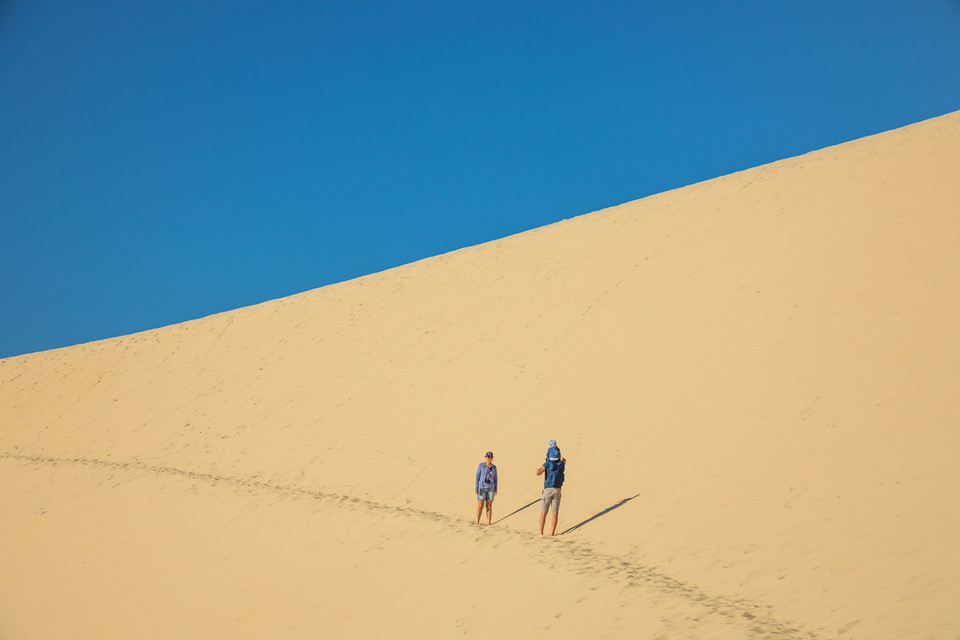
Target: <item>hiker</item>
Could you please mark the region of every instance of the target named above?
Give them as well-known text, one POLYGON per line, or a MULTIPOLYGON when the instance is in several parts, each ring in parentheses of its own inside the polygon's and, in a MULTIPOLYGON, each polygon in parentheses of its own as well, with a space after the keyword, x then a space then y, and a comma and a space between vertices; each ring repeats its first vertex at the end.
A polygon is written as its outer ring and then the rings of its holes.
POLYGON ((485 455, 485 460, 479 464, 476 475, 475 484, 475 490, 477 498, 477 524, 481 525, 481 516, 484 508, 486 509, 487 523, 490 526, 492 518, 492 504, 498 488, 497 466, 493 464, 493 452, 489 451, 485 455))
POLYGON ((546 518, 548 511, 552 514, 552 521, 551 536, 555 535, 558 519, 558 514, 561 497, 561 487, 564 481, 565 459, 561 454, 555 440, 550 440, 548 444, 547 459, 536 471, 537 476, 545 474, 544 485, 541 502, 540 529, 540 534, 543 535, 546 518))

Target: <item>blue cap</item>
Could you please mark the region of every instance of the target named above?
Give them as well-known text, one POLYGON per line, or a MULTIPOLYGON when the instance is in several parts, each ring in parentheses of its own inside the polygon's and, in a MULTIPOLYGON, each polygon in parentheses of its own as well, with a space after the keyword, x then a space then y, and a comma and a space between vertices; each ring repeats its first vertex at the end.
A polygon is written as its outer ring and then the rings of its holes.
POLYGON ((550 440, 548 443, 548 447, 556 447, 556 441, 554 440, 550 440))

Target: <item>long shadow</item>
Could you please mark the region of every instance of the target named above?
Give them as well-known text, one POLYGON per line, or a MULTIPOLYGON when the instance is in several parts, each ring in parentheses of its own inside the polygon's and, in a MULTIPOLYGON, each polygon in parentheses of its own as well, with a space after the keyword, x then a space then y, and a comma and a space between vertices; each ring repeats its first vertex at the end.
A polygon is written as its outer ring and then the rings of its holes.
POLYGON ((567 529, 558 535, 564 535, 579 528, 595 519, 608 513, 615 509, 616 509, 639 496, 639 494, 637 494, 629 498, 626 498, 576 525, 567 529))
POLYGON ((496 524, 502 521, 537 503, 541 501, 539 498, 532 502, 497 520, 491 524, 496 524))

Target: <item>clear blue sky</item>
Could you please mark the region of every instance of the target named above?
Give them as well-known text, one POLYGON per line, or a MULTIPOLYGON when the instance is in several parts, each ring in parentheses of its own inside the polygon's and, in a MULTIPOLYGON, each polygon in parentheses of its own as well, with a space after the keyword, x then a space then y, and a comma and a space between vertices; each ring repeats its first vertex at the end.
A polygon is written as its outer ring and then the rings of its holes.
POLYGON ((0 358, 155 328, 323 286, 960 109, 960 3, 956 0, 651 1, 617 2, 509 1, 381 2, 325 0, 268 2, 0 0, 0 358))

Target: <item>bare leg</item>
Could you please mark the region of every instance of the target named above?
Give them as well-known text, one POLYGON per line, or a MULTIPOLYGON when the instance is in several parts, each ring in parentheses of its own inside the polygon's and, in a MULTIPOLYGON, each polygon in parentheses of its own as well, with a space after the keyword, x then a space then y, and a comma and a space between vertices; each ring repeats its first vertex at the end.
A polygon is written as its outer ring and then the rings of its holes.
POLYGON ((552 515, 552 523, 551 536, 554 536, 557 527, 558 519, 558 512, 553 512, 552 515))
POLYGON ((492 501, 485 501, 488 524, 489 525, 490 525, 492 520, 492 501))
POLYGON ((540 517, 539 525, 540 531, 540 535, 543 535, 544 527, 547 513, 542 511, 540 517))
POLYGON ((484 503, 484 501, 479 501, 478 499, 477 504, 477 508, 476 521, 478 525, 480 524, 482 511, 484 503))

